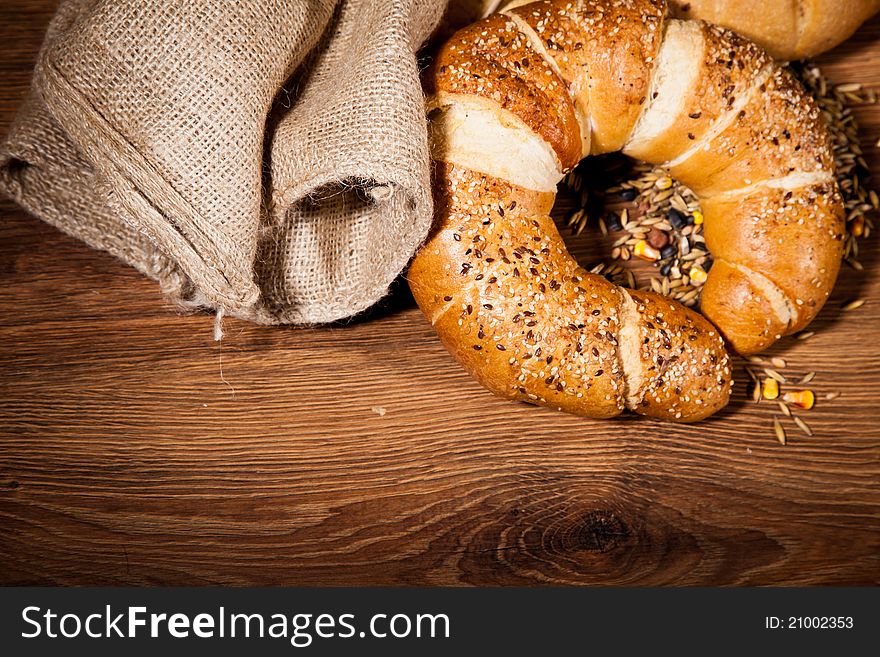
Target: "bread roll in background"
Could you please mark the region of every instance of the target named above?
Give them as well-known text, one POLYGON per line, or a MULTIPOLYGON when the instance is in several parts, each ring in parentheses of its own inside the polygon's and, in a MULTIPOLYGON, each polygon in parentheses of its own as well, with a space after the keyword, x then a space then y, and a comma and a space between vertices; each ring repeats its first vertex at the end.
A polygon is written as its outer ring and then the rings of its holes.
MULTIPOLYGON (((880 10, 880 0, 670 0, 670 10, 674 16, 689 19, 699 19, 731 29, 758 44, 778 60, 789 61, 812 57, 831 49, 847 39, 867 20, 880 10)), ((526 3, 530 0, 451 0, 447 14, 445 37, 457 29, 496 11, 509 9, 526 3)))
POLYGON ((836 46, 847 39, 869 18, 880 11, 880 0, 670 0, 670 7, 674 15, 684 18, 700 19, 729 28, 762 46, 774 57, 780 60, 789 61, 815 56, 836 46))

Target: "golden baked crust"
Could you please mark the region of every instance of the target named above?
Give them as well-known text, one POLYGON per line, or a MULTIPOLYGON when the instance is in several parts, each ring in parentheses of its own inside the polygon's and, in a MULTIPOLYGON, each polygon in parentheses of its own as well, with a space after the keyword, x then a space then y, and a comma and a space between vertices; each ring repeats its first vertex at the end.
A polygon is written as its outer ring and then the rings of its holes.
MULTIPOLYGON (((716 258, 736 263, 768 278, 789 301, 793 316, 783 335, 800 330, 809 323, 828 298, 838 275, 842 257, 845 231, 842 203, 835 184, 827 182, 794 189, 758 189, 749 194, 710 198, 701 202, 705 218, 705 236, 707 245, 716 258)), ((726 326, 732 320, 715 310, 714 315, 704 307, 704 311, 717 325, 726 326)))
MULTIPOLYGON (((748 93, 757 77, 770 65, 771 60, 765 51, 731 31, 707 24, 700 24, 703 49, 699 75, 695 84, 684 97, 684 107, 675 123, 654 140, 638 149, 628 148, 624 151, 632 157, 656 164, 672 161, 705 137, 708 132, 739 98, 748 93)), ((663 100, 652 94, 651 102, 663 100)))
POLYGON ((589 107, 592 127, 592 155, 620 150, 629 136, 645 102, 661 38, 665 3, 661 0, 585 0, 581 2, 563 2, 544 0, 513 9, 510 13, 519 16, 535 33, 585 107, 589 107))
POLYGON ((740 353, 751 354, 762 351, 782 337, 788 329, 788 321, 780 318, 764 289, 758 286, 757 279, 749 273, 722 259, 716 259, 710 276, 703 287, 701 298, 701 310, 706 317, 724 318, 724 336, 731 343, 736 344, 740 353))
POLYGON ((698 196, 706 197, 799 172, 829 172, 833 170, 833 159, 829 137, 818 108, 813 100, 787 69, 776 68, 769 78, 752 91, 746 105, 738 110, 735 99, 730 104, 734 114, 732 122, 706 144, 700 145, 694 153, 682 162, 669 167, 670 174, 692 189, 698 196))
POLYGON ((579 126, 567 90, 567 86, 534 48, 526 36, 522 35, 514 22, 502 15, 496 14, 457 33, 438 52, 434 65, 425 77, 426 93, 430 96, 441 92, 445 94, 473 95, 497 102, 499 106, 515 115, 553 147, 564 171, 572 169, 582 158, 579 126))

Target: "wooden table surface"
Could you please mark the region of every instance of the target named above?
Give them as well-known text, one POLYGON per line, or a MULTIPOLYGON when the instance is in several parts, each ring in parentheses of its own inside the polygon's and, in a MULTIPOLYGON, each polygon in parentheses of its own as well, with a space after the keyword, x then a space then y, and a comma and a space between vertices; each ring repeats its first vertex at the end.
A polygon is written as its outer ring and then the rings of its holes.
MULTIPOLYGON (((212 341, 212 315, 181 315, 162 299, 155 284, 110 257, 88 248, 3 201, 0 205, 0 584, 448 585, 549 584, 677 585, 876 584, 880 581, 880 276, 876 238, 863 245, 864 275, 847 269, 808 342, 787 340, 772 353, 786 357, 793 371, 815 370, 819 404, 805 416, 816 433, 810 438, 789 426, 789 445, 777 444, 770 428, 776 405, 747 402, 742 368, 734 401, 723 413, 697 426, 672 426, 630 416, 614 421, 591 421, 496 399, 471 380, 448 356, 404 289, 398 291, 371 317, 333 328, 265 328, 227 320, 222 343, 212 341), (863 308, 843 314, 840 303, 858 296, 869 300, 863 308), (834 389, 844 394, 832 403, 820 398, 834 389)), ((0 2, 0 134, 5 132, 28 85, 32 62, 55 4, 50 0, 0 2)), ((849 43, 821 60, 832 79, 880 85, 880 21, 874 20, 849 43)), ((858 110, 869 164, 879 172, 880 105, 858 110)))

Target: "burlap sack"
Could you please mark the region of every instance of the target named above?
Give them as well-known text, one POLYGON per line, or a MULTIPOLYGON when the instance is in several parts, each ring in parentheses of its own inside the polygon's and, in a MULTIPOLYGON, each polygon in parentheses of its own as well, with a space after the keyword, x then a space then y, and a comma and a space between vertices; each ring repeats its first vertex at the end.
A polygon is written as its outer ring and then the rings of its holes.
POLYGON ((158 280, 164 292, 183 305, 207 307, 259 322, 321 323, 349 316, 379 300, 424 237, 431 221, 430 184, 426 133, 415 52, 437 24, 446 2, 441 0, 65 0, 51 24, 36 67, 32 92, 0 150, 0 187, 31 212, 97 248, 104 249, 158 280))

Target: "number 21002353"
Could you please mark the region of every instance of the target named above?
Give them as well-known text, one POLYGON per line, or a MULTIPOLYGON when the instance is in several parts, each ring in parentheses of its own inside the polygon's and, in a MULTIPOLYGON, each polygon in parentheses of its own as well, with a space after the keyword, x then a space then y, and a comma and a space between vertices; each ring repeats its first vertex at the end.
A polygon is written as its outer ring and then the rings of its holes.
POLYGON ((765 616, 765 629, 852 629, 854 626, 854 619, 850 616, 791 616, 787 617, 769 616, 765 616))

